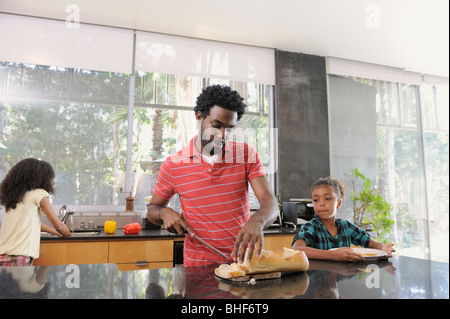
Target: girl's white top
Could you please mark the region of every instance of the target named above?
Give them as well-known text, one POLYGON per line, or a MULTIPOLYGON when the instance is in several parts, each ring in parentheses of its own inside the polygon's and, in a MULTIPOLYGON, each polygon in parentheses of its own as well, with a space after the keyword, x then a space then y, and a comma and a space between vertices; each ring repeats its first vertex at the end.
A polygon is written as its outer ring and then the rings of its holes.
POLYGON ((41 225, 41 214, 40 201, 45 197, 49 197, 48 192, 42 189, 35 189, 25 193, 22 202, 18 203, 16 208, 3 213, 3 217, 0 232, 0 254, 27 256, 38 258, 39 256, 41 225))

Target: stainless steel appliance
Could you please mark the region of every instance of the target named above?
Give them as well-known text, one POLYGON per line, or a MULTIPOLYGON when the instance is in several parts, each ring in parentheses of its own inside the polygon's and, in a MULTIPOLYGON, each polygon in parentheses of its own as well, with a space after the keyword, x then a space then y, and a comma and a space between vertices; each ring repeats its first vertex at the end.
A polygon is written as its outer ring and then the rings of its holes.
POLYGON ((314 216, 314 210, 312 205, 312 201, 307 199, 302 200, 298 201, 283 202, 282 204, 283 218, 283 222, 289 222, 298 225, 298 218, 306 220, 311 220, 314 216))

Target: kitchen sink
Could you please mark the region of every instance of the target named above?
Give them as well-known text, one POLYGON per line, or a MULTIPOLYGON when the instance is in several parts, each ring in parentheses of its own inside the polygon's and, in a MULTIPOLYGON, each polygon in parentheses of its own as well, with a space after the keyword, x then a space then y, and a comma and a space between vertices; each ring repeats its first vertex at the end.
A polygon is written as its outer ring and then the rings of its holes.
MULTIPOLYGON (((83 230, 85 231, 76 231, 72 233, 72 237, 84 237, 97 236, 101 234, 101 231, 87 231, 83 230)), ((41 237, 56 237, 65 238, 56 235, 43 232, 41 232, 41 237)))
POLYGON ((82 232, 76 232, 72 233, 72 236, 80 237, 85 236, 99 235, 102 233, 99 231, 84 231, 82 232))

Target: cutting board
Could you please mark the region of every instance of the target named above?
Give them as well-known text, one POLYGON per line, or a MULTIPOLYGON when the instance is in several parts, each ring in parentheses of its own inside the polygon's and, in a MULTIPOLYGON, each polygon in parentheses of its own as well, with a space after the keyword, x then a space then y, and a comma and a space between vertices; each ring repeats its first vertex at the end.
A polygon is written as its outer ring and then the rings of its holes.
MULTIPOLYGON (((252 279, 252 278, 256 280, 270 279, 281 278, 281 276, 285 273, 279 272, 268 272, 270 273, 253 274, 237 277, 226 278, 222 277, 215 273, 215 277, 225 280, 237 282, 246 282, 252 279)), ((292 273, 290 272, 286 272, 286 274, 292 273)))

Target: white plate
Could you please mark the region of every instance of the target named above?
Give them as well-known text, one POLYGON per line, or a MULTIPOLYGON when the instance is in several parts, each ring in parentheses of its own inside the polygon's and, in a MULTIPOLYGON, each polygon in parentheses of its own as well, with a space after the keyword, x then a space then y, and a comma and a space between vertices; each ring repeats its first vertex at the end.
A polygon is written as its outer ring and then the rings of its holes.
POLYGON ((364 257, 366 261, 379 259, 378 258, 386 256, 388 254, 384 251, 375 249, 365 248, 352 248, 354 252, 362 254, 370 254, 366 256, 362 256, 364 257))

